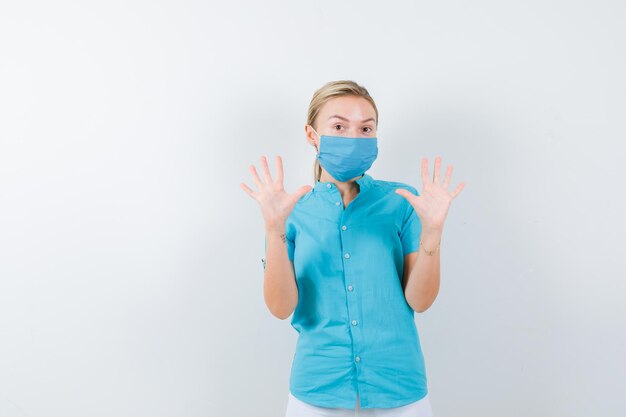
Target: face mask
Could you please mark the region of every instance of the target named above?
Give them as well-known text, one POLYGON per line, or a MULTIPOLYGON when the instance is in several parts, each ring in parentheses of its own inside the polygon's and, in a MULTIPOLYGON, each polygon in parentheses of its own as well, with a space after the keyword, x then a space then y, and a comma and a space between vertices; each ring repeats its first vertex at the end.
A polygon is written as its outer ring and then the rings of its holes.
POLYGON ((378 151, 376 137, 366 138, 357 138, 338 136, 320 135, 313 129, 320 139, 319 151, 317 157, 321 165, 331 176, 339 181, 344 182, 363 174, 369 169, 377 157, 378 151))

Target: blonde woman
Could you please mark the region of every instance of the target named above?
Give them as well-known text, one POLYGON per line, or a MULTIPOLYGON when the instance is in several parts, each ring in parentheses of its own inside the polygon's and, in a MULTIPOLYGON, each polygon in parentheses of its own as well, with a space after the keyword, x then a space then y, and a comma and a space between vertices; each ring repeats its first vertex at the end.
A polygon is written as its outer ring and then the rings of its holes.
POLYGON ((315 92, 310 103, 305 131, 308 144, 315 148, 314 185, 303 185, 292 194, 284 190, 282 159, 276 156, 276 180, 271 176, 266 158, 261 156, 262 179, 252 164, 250 169, 257 191, 242 183, 241 188, 259 203, 265 223, 264 298, 269 311, 278 318, 286 319, 293 313, 291 324, 299 334, 291 370, 286 417, 333 416, 432 417, 424 359, 413 312, 422 313, 432 305, 439 291, 440 268, 439 248, 445 218, 452 201, 464 187, 463 182, 452 192, 448 192, 453 168, 449 165, 443 182, 439 174, 441 159, 435 158, 433 179, 429 178, 427 158, 422 160, 422 194, 409 184, 375 179, 366 173, 377 157, 378 110, 373 99, 365 88, 350 80, 340 80, 328 83, 315 92))

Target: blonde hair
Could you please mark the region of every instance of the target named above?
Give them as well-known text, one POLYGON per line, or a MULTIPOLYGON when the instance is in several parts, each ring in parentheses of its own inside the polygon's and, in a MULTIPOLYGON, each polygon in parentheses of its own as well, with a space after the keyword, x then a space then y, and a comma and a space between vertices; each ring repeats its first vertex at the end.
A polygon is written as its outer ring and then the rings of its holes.
MULTIPOLYGON (((329 82, 324 85, 315 92, 310 102, 307 117, 307 124, 311 125, 318 132, 318 126, 316 126, 317 117, 323 105, 328 101, 334 98, 342 96, 352 96, 361 97, 369 101, 375 110, 376 116, 376 128, 378 125, 378 111, 374 101, 365 87, 359 85, 355 82, 350 80, 339 80, 329 82)), ((318 181, 321 175, 321 167, 318 159, 316 157, 314 167, 314 184, 318 181)))

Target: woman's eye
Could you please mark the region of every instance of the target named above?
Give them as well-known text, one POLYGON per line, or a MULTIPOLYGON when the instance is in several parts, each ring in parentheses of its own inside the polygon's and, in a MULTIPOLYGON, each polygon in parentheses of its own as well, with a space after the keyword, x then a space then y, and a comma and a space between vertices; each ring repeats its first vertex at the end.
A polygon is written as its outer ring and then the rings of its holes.
MULTIPOLYGON (((335 125, 335 127, 339 127, 342 125, 335 125)), ((336 130, 338 130, 337 128, 336 130)))
POLYGON ((369 133, 373 130, 371 129, 373 128, 367 127, 364 129, 368 129, 370 130, 366 133, 369 133))

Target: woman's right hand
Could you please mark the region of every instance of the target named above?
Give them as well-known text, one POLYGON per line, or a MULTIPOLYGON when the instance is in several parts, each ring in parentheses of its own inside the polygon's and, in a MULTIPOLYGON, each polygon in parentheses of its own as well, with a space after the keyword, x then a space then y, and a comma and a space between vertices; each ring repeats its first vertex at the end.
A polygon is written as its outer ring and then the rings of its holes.
POLYGON ((249 169, 252 175, 252 179, 259 191, 254 191, 244 183, 240 183, 241 188, 249 195, 259 203, 265 223, 266 229, 280 228, 284 228, 286 220, 289 216, 295 205, 301 197, 312 189, 311 185, 300 186, 293 194, 289 194, 284 190, 283 181, 283 173, 282 160, 280 156, 276 156, 277 177, 276 181, 272 180, 267 161, 266 156, 261 156, 260 160, 264 176, 263 180, 260 179, 254 165, 250 165, 249 169))

